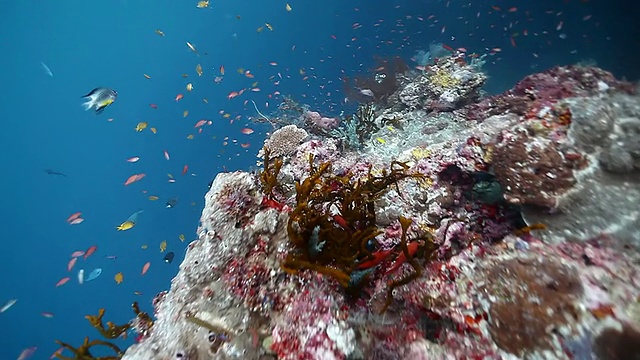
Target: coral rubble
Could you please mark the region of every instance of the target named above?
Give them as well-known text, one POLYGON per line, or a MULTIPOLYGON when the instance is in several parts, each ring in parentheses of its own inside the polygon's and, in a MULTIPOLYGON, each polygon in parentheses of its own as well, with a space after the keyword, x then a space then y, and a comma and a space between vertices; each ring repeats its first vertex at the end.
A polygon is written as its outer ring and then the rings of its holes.
MULTIPOLYGON (((640 193, 640 98, 632 84, 620 81, 602 69, 576 66, 558 67, 525 78, 503 94, 480 99, 479 88, 487 77, 457 54, 428 67, 421 73, 406 71, 386 75, 397 82, 370 88, 375 98, 384 99, 384 106, 368 107, 371 129, 357 141, 358 146, 343 147, 330 131, 318 132, 301 122, 278 129, 263 149, 264 169, 260 174, 238 172, 218 174, 207 194, 197 238, 191 244, 170 289, 154 299, 155 321, 132 326, 144 336, 123 355, 126 360, 177 359, 544 359, 637 358, 640 323, 640 233, 638 229, 640 193)), ((340 131, 337 117, 325 125, 319 113, 303 110, 313 126, 340 131)))

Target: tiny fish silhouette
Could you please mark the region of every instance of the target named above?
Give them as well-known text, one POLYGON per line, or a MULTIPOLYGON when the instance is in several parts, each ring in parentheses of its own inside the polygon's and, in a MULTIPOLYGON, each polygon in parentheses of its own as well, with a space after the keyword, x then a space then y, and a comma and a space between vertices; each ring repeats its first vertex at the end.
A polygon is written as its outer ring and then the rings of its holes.
POLYGON ((53 170, 54 169, 45 169, 45 172, 50 175, 57 175, 67 177, 67 175, 61 172, 53 170))

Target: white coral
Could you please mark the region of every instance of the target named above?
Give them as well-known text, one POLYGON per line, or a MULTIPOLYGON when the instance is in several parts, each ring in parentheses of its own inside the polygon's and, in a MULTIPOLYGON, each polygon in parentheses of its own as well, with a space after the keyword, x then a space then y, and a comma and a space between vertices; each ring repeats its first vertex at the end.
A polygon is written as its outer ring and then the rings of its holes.
MULTIPOLYGON (((299 128, 295 125, 287 125, 274 132, 264 143, 264 148, 269 149, 271 157, 277 157, 285 155, 289 155, 293 153, 301 142, 309 135, 304 129, 299 128)), ((263 150, 261 150, 258 156, 262 157, 263 150)))
POLYGON ((355 332, 342 321, 338 322, 334 321, 327 326, 326 332, 328 337, 334 342, 337 349, 341 352, 347 357, 354 352, 355 348, 355 332))

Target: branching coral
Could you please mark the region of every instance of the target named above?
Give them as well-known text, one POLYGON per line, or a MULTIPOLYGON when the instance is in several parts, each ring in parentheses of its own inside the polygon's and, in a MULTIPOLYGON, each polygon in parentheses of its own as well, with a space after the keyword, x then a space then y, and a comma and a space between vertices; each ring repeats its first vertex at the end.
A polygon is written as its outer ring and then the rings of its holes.
POLYGON ((407 164, 396 162, 392 163, 390 170, 382 170, 381 175, 374 175, 370 168, 368 174, 364 178, 352 183, 348 175, 338 176, 331 173, 329 161, 316 166, 310 156, 310 175, 301 183, 296 183, 296 206, 290 215, 288 226, 288 234, 293 247, 282 266, 289 274, 304 269, 310 269, 332 277, 347 289, 357 288, 367 275, 361 276, 360 271, 356 271, 359 265, 372 259, 376 244, 373 239, 382 232, 376 225, 374 202, 388 187, 407 177, 420 177, 420 175, 407 173, 407 164))
MULTIPOLYGON (((89 337, 85 337, 83 344, 79 347, 75 348, 68 344, 60 341, 55 341, 62 347, 71 351, 75 355, 72 357, 68 357, 61 354, 56 354, 57 359, 68 360, 120 360, 124 354, 117 345, 107 341, 95 339, 89 342, 89 337), (113 350, 115 354, 114 356, 98 357, 94 357, 89 350, 96 345, 107 347, 113 350)), ((132 326, 131 324, 117 325, 111 322, 107 322, 105 327, 102 319, 105 313, 105 308, 100 308, 97 315, 86 315, 85 317, 94 328, 99 331, 102 336, 108 339, 115 339, 121 336, 126 337, 126 333, 132 326)), ((147 313, 140 310, 137 302, 134 302, 131 307, 136 315, 135 323, 144 324, 144 328, 149 331, 153 325, 153 321, 147 313)))
POLYGON ((147 313, 140 310, 137 302, 132 303, 132 308, 137 317, 132 321, 132 327, 136 330, 139 335, 139 337, 144 338, 148 336, 152 327, 153 327, 154 322, 151 318, 147 313))
POLYGON ((277 177, 282 166, 284 162, 280 159, 276 158, 272 165, 270 156, 271 152, 268 148, 265 148, 264 153, 264 166, 263 170, 260 174, 260 180, 262 184, 264 193, 268 198, 273 199, 273 190, 278 186, 277 177))
POLYGON ((105 308, 100 308, 97 316, 91 315, 86 315, 85 317, 94 328, 99 331, 102 336, 109 339, 114 339, 119 337, 127 331, 131 327, 130 324, 116 325, 110 321, 106 323, 107 327, 105 329, 102 319, 105 313, 105 308))
POLYGON ((264 151, 269 150, 272 157, 289 156, 294 153, 300 144, 309 134, 303 129, 291 124, 278 129, 264 142, 264 151))
POLYGON ((427 236, 413 239, 410 243, 415 243, 417 246, 415 251, 411 251, 409 247, 409 242, 407 239, 407 232, 412 223, 413 222, 409 219, 400 216, 399 222, 400 221, 402 232, 401 240, 399 244, 402 252, 396 261, 399 263, 401 257, 410 264, 414 271, 406 275, 388 283, 387 296, 382 311, 383 313, 390 305, 393 299, 393 293, 396 288, 407 284, 416 279, 422 275, 422 267, 418 262, 414 256, 420 249, 419 256, 430 260, 435 254, 437 247, 429 233, 427 236))
POLYGON ((63 360, 119 360, 124 354, 115 344, 105 341, 99 340, 95 340, 89 341, 89 337, 85 337, 84 344, 77 348, 74 348, 70 345, 60 341, 56 341, 59 345, 71 351, 75 355, 72 357, 68 357, 60 354, 56 354, 56 358, 63 360), (116 354, 115 356, 99 357, 94 357, 90 352, 90 348, 97 345, 105 346, 112 349, 116 354))
POLYGON ((374 133, 380 129, 380 127, 375 121, 375 105, 368 103, 370 104, 361 104, 354 115, 347 117, 341 126, 328 132, 328 135, 343 141, 343 147, 349 149, 360 149, 370 137, 374 133))

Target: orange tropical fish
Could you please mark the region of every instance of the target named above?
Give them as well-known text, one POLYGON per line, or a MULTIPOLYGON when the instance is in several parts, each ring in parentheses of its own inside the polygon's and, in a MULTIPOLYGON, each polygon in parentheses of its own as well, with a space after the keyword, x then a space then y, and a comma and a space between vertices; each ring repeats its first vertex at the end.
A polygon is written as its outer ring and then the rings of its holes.
POLYGON ((188 169, 188 165, 184 165, 182 173, 182 175, 185 175, 187 173, 188 169))
POLYGON ((142 269, 141 274, 141 275, 145 275, 148 270, 150 267, 151 263, 150 262, 146 262, 148 263, 145 263, 142 269))
POLYGON ((70 279, 70 277, 65 277, 61 279, 56 283, 56 285, 54 286, 58 287, 63 285, 67 283, 70 279))
POLYGON ((73 257, 68 263, 67 267, 68 271, 71 271, 75 264, 77 260, 77 257, 73 257))
POLYGON ((126 159, 127 162, 134 163, 138 161, 139 161, 140 157, 136 156, 126 159))
POLYGON ((249 135, 253 133, 254 131, 253 129, 249 128, 244 128, 240 131, 244 134, 249 135))
POLYGON ((78 212, 71 214, 66 221, 70 223, 74 220, 78 218, 82 215, 82 212, 78 212))
POLYGON ((146 176, 144 173, 140 173, 142 174, 136 174, 132 175, 128 178, 124 184, 126 186, 130 184, 140 180, 146 176))
POLYGON ((124 277, 122 272, 118 272, 114 277, 114 279, 117 284, 119 284, 123 281, 124 277))
POLYGON ((225 74, 225 70, 224 65, 221 65, 220 68, 220 74, 223 75, 225 74))
POLYGON ((234 98, 239 95, 239 92, 233 91, 229 93, 227 97, 230 100, 234 98))
POLYGON ((203 120, 205 119, 201 120, 200 120, 195 124, 194 128, 198 128, 205 125, 207 122, 207 120, 203 120))
POLYGON ((182 99, 184 96, 183 94, 177 94, 175 98, 175 100, 176 102, 182 99))
POLYGON ((79 250, 75 251, 71 254, 71 257, 79 257, 84 255, 85 253, 85 251, 79 250))
POLYGON ((85 260, 90 256, 97 250, 97 246, 95 245, 94 245, 87 249, 87 250, 83 257, 85 260))

